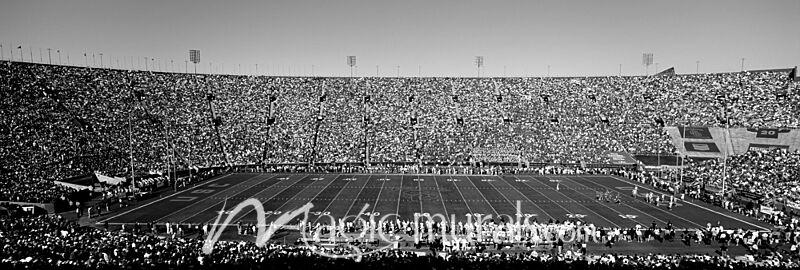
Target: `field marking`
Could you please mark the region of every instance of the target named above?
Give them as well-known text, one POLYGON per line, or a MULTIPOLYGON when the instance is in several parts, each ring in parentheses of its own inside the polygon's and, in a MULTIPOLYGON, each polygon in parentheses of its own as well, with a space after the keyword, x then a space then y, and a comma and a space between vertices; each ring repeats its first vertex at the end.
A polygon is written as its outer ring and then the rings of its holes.
MULTIPOLYGON (((516 213, 517 214, 516 210, 518 210, 521 212, 521 209, 517 209, 516 208, 516 204, 506 197, 504 193, 497 189, 497 187, 493 184, 492 183, 496 181, 488 181, 489 185, 499 194, 503 197, 506 201, 507 202, 512 205, 512 209, 514 209, 515 211, 515 212, 514 213, 509 215, 509 216, 516 217, 516 213)), ((501 178, 499 179, 502 180, 497 182, 506 182, 501 178)), ((521 208, 521 203, 520 206, 521 208)))
MULTIPOLYGON (((350 205, 342 218, 347 217, 355 204, 366 186, 367 185, 368 185, 372 177, 372 175, 368 175, 368 177, 364 184, 356 195, 353 199, 350 205)), ((380 181, 383 183, 385 183, 385 181, 380 181)))
MULTIPOLYGON (((734 216, 729 215, 725 213, 719 212, 694 203, 686 200, 681 200, 686 203, 705 210, 737 221, 753 226, 762 230, 771 230, 769 229, 752 223, 748 221, 742 220, 734 216)), ((641 185, 634 181, 630 181, 622 180, 616 176, 607 176, 607 178, 613 179, 621 182, 631 184, 656 193, 663 194, 667 195, 668 194, 657 190, 649 188, 649 187, 641 185)))
MULTIPOLYGON (((535 188, 528 183, 531 181, 523 181, 517 183, 521 183, 526 186, 530 189, 539 194, 543 196, 546 200, 545 202, 551 202, 563 210, 569 215, 574 214, 572 211, 559 204, 558 201, 554 200, 542 192, 539 191, 539 189, 535 188)), ((560 219, 548 213, 547 215, 552 219, 555 221, 560 219)), ((552 189, 550 187, 545 185, 547 187, 541 190, 550 189, 552 189)), ((581 218, 577 218, 581 221, 585 222, 586 221, 581 218)), ((612 224, 616 224, 615 223, 608 221, 612 224)), ((517 191, 520 192, 521 194, 521 191, 517 191)))
MULTIPOLYGON (((598 213, 588 208, 587 206, 564 194, 559 192, 555 192, 558 194, 570 200, 575 203, 579 206, 607 221, 613 226, 623 228, 623 227, 607 218, 605 216, 598 213)), ((535 176, 529 176, 532 181, 522 183, 532 188, 534 188, 528 183, 535 182, 544 186, 548 188, 545 190, 555 190, 555 189, 540 181, 535 176)), ((537 192, 560 207, 565 210, 570 214, 574 215, 580 213, 575 213, 567 209, 560 204, 555 200, 552 199, 543 193, 535 189, 533 189, 537 192)), ((584 218, 577 218, 581 221, 587 223, 584 218)))
POLYGON ((400 217, 399 214, 399 210, 402 196, 403 186, 402 187, 403 181, 405 176, 401 176, 400 181, 398 196, 398 197, 395 214, 396 214, 398 218, 400 217))
MULTIPOLYGON (((260 201, 262 205, 276 196, 286 190, 295 185, 299 182, 309 177, 311 175, 309 174, 302 174, 305 176, 300 177, 293 183, 284 187, 281 191, 277 192, 276 192, 265 201, 259 200, 260 201)), ((247 215, 251 212, 255 210, 255 208, 251 208, 251 209, 244 213, 238 218, 235 220, 231 220, 233 224, 241 220, 241 218, 247 215)), ((257 195, 269 189, 269 188, 262 190, 253 195, 254 198, 257 198, 257 195)), ((212 223, 212 221, 216 219, 216 217, 213 217, 208 221, 205 223, 212 223)), ((264 211, 269 211, 271 210, 264 209, 264 211)))
MULTIPOLYGON (((555 220, 556 218, 550 214, 538 205, 531 200, 530 197, 523 193, 515 186, 506 181, 502 181, 512 189, 518 193, 530 203, 541 211, 551 219, 555 220)), ((513 177, 515 178, 515 182, 520 183, 525 183, 523 182, 518 182, 516 181, 521 179, 518 177, 513 177)))
MULTIPOLYGON (((333 198, 325 207, 321 212, 326 212, 330 206, 331 205, 332 205, 334 201, 336 201, 343 191, 347 189, 350 184, 358 180, 357 179, 355 180, 346 180, 346 181, 345 185, 341 188, 333 198)), ((319 215, 314 221, 312 224, 316 224, 318 221, 322 216, 323 215, 319 215)), ((354 201, 358 198, 357 197, 353 199, 354 201)), ((345 215, 347 214, 346 212, 345 215)))
MULTIPOLYGON (((657 209, 663 213, 664 213, 677 218, 699 226, 698 228, 702 228, 704 226, 703 225, 692 221, 675 214, 652 205, 648 203, 644 203, 649 207, 651 207, 657 209)), ((645 213, 645 215, 652 217, 654 217, 653 216, 633 206, 627 204, 623 202, 620 203, 623 204, 631 208, 635 209, 641 213, 645 213)), ((579 176, 577 177, 582 178, 592 182, 593 183, 600 186, 607 187, 607 186, 600 183, 595 180, 590 180, 590 179, 579 176)), ((577 181, 569 179, 572 181, 578 183, 577 181)), ((663 223, 664 221, 660 219, 657 220, 661 220, 663 223)))
MULTIPOLYGON (((666 224, 669 222, 666 222, 666 221, 651 215, 637 208, 631 206, 624 203, 620 202, 620 205, 624 205, 629 208, 642 214, 666 224)), ((575 183, 584 187, 589 188, 591 188, 569 177, 564 177, 564 179, 575 183)), ((620 217, 625 216, 633 216, 630 214, 626 214, 619 211, 613 210, 617 212, 620 217)), ((613 208, 603 203, 599 203, 610 209, 613 209, 613 208)), ((570 189, 575 189, 564 183, 566 187, 570 189)), ((641 224, 646 227, 647 227, 645 223, 640 222, 636 221, 641 224)), ((582 196, 589 197, 587 196, 586 196, 581 193, 582 196)), ((607 188, 609 188, 603 185, 602 185, 603 187, 607 188)), ((581 176, 576 176, 579 177, 581 176)), ((591 181, 593 180, 588 180, 591 181)))
MULTIPOLYGON (((181 211, 205 201, 215 197, 211 195, 177 210, 172 211, 168 214, 161 217, 155 220, 157 222, 161 221, 168 217, 181 213, 181 211)), ((264 174, 260 174, 249 178, 244 179, 241 183, 237 183, 215 193, 214 195, 230 190, 236 187, 245 182, 248 182, 261 176, 264 174)), ((188 219, 186 218, 177 223, 182 223, 188 219)), ((212 207, 208 207, 202 211, 206 211, 212 207)), ((240 193, 244 191, 244 190, 233 194, 235 195, 240 193)), ((264 180, 268 180, 275 177, 273 176, 264 180)), ((195 213, 189 217, 189 218, 194 216, 198 213, 195 213)), ((212 205, 216 207, 216 203, 212 205)), ((250 187, 257 185, 257 183, 250 187)))
POLYGON ((134 208, 124 212, 97 222, 99 224, 118 217, 140 209, 172 197, 194 189, 220 180, 229 176, 234 175, 232 172, 228 174, 224 175, 205 183, 196 185, 187 189, 174 193, 170 195, 143 205, 134 208))
MULTIPOLYGON (((476 192, 479 193, 484 200, 489 206, 491 208, 495 215, 493 216, 498 217, 499 217, 499 213, 490 202, 484 195, 477 187, 470 177, 468 175, 467 180, 471 180, 469 181, 467 181, 475 187, 476 192)), ((482 178, 481 182, 483 180, 482 178)))
MULTIPOLYGON (((419 205, 420 209, 420 213, 424 213, 424 210, 422 200, 422 191, 421 182, 424 181, 424 177, 422 181, 415 181, 417 182, 419 194, 418 195, 419 205)), ((432 180, 435 181, 435 180, 436 179, 432 180)))
POLYGON ((459 194, 462 200, 462 201, 466 206, 469 213, 469 214, 474 213, 468 203, 463 194, 460 190, 456 184, 456 181, 451 181, 450 183, 453 185, 459 194))
POLYGON ((370 213, 374 213, 377 206, 383 190, 385 186, 385 183, 389 181, 390 180, 384 180, 379 182, 381 182, 381 188, 380 188, 375 200, 375 203, 374 203, 370 212, 370 213))
MULTIPOLYGON (((195 217, 200 214, 204 213, 222 204, 225 204, 226 202, 224 199, 223 201, 219 201, 210 205, 203 210, 202 211, 198 211, 190 216, 183 219, 178 223, 186 222, 190 219, 195 217)), ((251 188, 268 180, 275 179, 276 174, 271 177, 258 182, 258 183, 251 185, 247 188, 240 191, 234 194, 234 196, 225 196, 228 197, 233 197, 251 189, 251 188)), ((278 183, 282 183, 286 180, 278 180, 268 186, 267 189, 274 186, 278 185, 278 183)), ((248 180, 252 180, 252 178, 245 181, 243 182, 247 182, 248 180)), ((238 184, 244 184, 243 183, 238 184)), ((234 185, 237 186, 239 185, 234 185)))
MULTIPOLYGON (((450 216, 447 210, 446 204, 445 204, 441 190, 441 189, 436 178, 436 176, 433 176, 433 182, 435 183, 436 187, 437 194, 439 195, 440 199, 440 201, 443 207, 443 211, 445 212, 445 215, 449 220, 450 216)), ((455 221, 450 221, 453 222, 455 221)))
MULTIPOLYGON (((290 198, 287 199, 282 205, 278 207, 274 210, 272 211, 279 211, 283 208, 291 201, 304 191, 310 187, 311 185, 305 187, 296 194, 295 194, 290 198)), ((320 189, 309 202, 311 202, 315 199, 326 189, 338 179, 341 175, 335 175, 337 176, 333 177, 325 187, 320 189)), ((266 218, 267 223, 269 223, 269 219, 272 218, 271 216, 266 218)), ((285 211, 287 212, 292 211, 296 209, 289 209, 285 211)), ((321 181, 319 180, 311 180, 314 181, 321 181)), ((269 211, 266 208, 265 211, 269 211)))
MULTIPOLYGON (((598 205, 601 205, 611 210, 617 214, 620 215, 625 215, 625 213, 623 213, 599 201, 595 203, 598 205)), ((565 183, 564 185, 567 189, 571 189, 576 193, 579 195, 591 200, 592 198, 584 194, 579 191, 574 189, 565 183)), ((599 215, 601 214, 596 211, 592 210, 583 204, 581 204, 583 207, 592 212, 608 220, 604 215, 599 215)), ((647 228, 647 224, 636 220, 634 221, 647 228)), ((618 225, 617 226, 621 228, 626 228, 618 225)), ((570 197, 573 201, 575 201, 574 199, 570 197)))

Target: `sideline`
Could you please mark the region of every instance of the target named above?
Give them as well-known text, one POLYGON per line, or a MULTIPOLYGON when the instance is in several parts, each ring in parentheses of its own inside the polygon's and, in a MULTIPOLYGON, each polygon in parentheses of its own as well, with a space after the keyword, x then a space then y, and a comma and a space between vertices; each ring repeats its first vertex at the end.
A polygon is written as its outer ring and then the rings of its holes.
POLYGON ((194 186, 190 188, 174 193, 170 195, 148 203, 128 210, 124 212, 111 217, 109 217, 101 221, 98 221, 94 224, 102 224, 107 221, 129 213, 135 211, 153 204, 183 193, 194 189, 217 181, 237 173, 229 173, 219 177, 210 181, 200 184, 194 186))
MULTIPOLYGON (((726 213, 719 212, 694 203, 686 200, 680 200, 687 204, 689 204, 704 210, 726 217, 755 227, 762 230, 771 231, 771 229, 767 228, 761 226, 738 218, 730 215, 726 213)), ((625 183, 631 184, 653 192, 661 194, 670 195, 658 190, 652 189, 646 186, 644 186, 639 183, 634 181, 630 181, 622 179, 618 176, 614 175, 609 175, 606 177, 625 183)))

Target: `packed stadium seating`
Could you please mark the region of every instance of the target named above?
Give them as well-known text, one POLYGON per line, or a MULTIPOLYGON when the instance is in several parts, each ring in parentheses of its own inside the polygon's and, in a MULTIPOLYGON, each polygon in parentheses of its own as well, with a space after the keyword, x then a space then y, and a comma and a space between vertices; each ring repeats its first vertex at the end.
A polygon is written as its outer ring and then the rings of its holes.
MULTIPOLYGON (((609 164, 605 151, 632 153, 674 153, 676 149, 663 126, 689 126, 759 128, 799 128, 800 120, 800 83, 787 77, 788 70, 755 72, 639 77, 547 78, 361 78, 267 77, 162 73, 47 65, 0 61, 0 112, 5 121, 0 126, 0 201, 52 202, 69 200, 69 189, 54 185, 52 181, 97 171, 107 175, 158 174, 168 170, 247 164, 333 163, 413 163, 453 165, 512 164, 609 164)), ((208 258, 196 254, 201 241, 161 238, 138 232, 119 233, 78 227, 57 217, 0 218, 0 265, 10 268, 93 268, 193 266, 197 268, 218 268, 224 265, 260 267, 267 263, 287 266, 369 268, 398 265, 444 268, 526 267, 603 268, 625 261, 633 267, 724 268, 746 265, 718 256, 603 256, 589 260, 560 256, 459 254, 444 260, 394 250, 364 260, 365 264, 315 257, 296 247, 277 245, 259 249, 249 243, 221 242, 226 252, 208 258)), ((791 208, 797 206, 798 152, 780 150, 740 152, 726 162, 725 184, 737 192, 748 192, 791 208)), ((703 180, 672 190, 698 196, 702 188, 721 185, 721 161, 688 162, 685 178, 703 180)), ((678 180, 650 172, 638 172, 631 178, 669 190, 678 180)), ((772 257, 754 268, 798 266, 772 257)), ((796 220, 775 216, 771 222, 795 230, 796 220)))
POLYGON ((636 153, 674 152, 668 136, 661 129, 662 125, 720 126, 723 108, 734 127, 798 127, 797 94, 797 84, 788 79, 786 72, 708 74, 659 77, 529 78, 361 78, 265 77, 160 73, 3 62, 0 72, 3 84, 3 116, 10 120, 4 127, 3 156, 15 162, 3 166, 4 171, 30 171, 31 166, 40 166, 49 178, 69 176, 93 170, 113 174, 126 174, 130 171, 129 152, 133 150, 134 168, 137 172, 166 171, 173 158, 178 167, 295 162, 316 162, 363 163, 368 152, 370 162, 481 162, 471 155, 475 148, 502 148, 515 150, 516 155, 498 160, 553 163, 601 163, 607 161, 601 152, 608 150, 636 153))
MULTIPOLYGON (((388 249, 365 255, 358 260, 326 257, 319 253, 343 255, 352 251, 342 248, 270 243, 263 247, 244 241, 229 241, 217 242, 215 252, 208 254, 202 253, 203 240, 181 236, 192 229, 186 225, 167 233, 146 224, 129 227, 119 231, 83 227, 57 216, 23 217, 0 219, 0 246, 0 265, 5 269, 214 269, 226 267, 254 269, 372 269, 376 268, 405 269, 413 267, 443 269, 512 269, 529 268, 582 269, 776 269, 797 268, 797 250, 785 251, 776 247, 785 242, 781 235, 751 234, 743 241, 732 241, 725 231, 705 231, 696 233, 704 235, 696 239, 686 238, 683 243, 734 245, 752 245, 751 254, 741 258, 716 255, 673 255, 659 254, 639 255, 607 254, 586 256, 585 249, 578 246, 564 246, 560 252, 541 251, 506 252, 502 251, 477 250, 451 253, 446 256, 439 256, 432 250, 404 250, 388 249)), ((789 232, 784 237, 794 237, 795 233, 789 232)), ((366 251, 370 251, 369 247, 361 247, 366 251)))

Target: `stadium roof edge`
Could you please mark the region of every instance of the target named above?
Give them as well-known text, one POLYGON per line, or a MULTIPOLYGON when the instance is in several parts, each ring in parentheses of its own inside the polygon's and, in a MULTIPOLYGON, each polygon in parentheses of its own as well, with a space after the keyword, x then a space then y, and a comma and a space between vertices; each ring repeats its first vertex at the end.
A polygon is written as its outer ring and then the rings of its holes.
MULTIPOLYGON (((259 75, 228 74, 212 73, 194 73, 174 72, 147 70, 121 69, 110 67, 93 67, 74 65, 63 65, 43 63, 28 62, 3 59, 0 62, 52 66, 71 67, 78 68, 103 69, 114 70, 124 72, 146 72, 153 73, 176 74, 200 75, 205 76, 209 75, 226 76, 259 77, 290 78, 351 78, 347 76, 281 76, 259 75)), ((417 78, 423 79, 434 78, 447 78, 470 79, 502 79, 506 78, 515 79, 521 78, 538 79, 550 78, 561 79, 577 79, 600 78, 623 77, 623 78, 642 77, 650 77, 660 73, 656 73, 648 76, 638 75, 624 75, 622 76, 614 75, 578 76, 547 76, 535 77, 531 76, 527 77, 512 76, 502 77, 483 77, 465 76, 461 77, 451 76, 404 76, 399 78, 417 78)), ((745 70, 744 72, 754 73, 767 72, 790 72, 797 67, 781 68, 754 70, 745 70)), ((364 78, 398 78, 396 76, 364 76, 360 77, 352 77, 357 79, 364 78)), ((703 74, 730 74, 741 73, 741 71, 732 71, 728 72, 702 73, 703 74)), ((675 73, 674 76, 697 75, 694 73, 675 73)), ((795 77, 796 80, 800 79, 800 77, 795 77)))

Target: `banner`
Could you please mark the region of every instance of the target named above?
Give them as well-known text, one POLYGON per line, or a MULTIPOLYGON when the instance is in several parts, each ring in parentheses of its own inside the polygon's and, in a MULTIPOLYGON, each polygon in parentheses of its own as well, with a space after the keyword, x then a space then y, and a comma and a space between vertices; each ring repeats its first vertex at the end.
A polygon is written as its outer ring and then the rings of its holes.
POLYGON ((766 151, 770 151, 776 149, 789 149, 789 146, 785 145, 778 145, 758 144, 750 144, 748 148, 748 151, 759 151, 757 152, 766 151))
POLYGON ((636 164, 637 162, 631 155, 625 152, 610 151, 606 151, 603 155, 607 157, 611 160, 611 164, 616 164, 629 165, 636 164))
POLYGON ((684 142, 684 144, 686 151, 701 152, 715 153, 719 153, 720 152, 718 148, 715 143, 711 142, 712 143, 704 142, 684 142))
POLYGON ((756 138, 769 138, 776 139, 778 138, 780 133, 787 133, 791 131, 791 130, 786 129, 766 128, 748 128, 747 131, 756 133, 756 138))
POLYGON ((679 132, 683 138, 694 139, 713 139, 709 130, 707 127, 683 127, 679 126, 678 129, 679 132))

